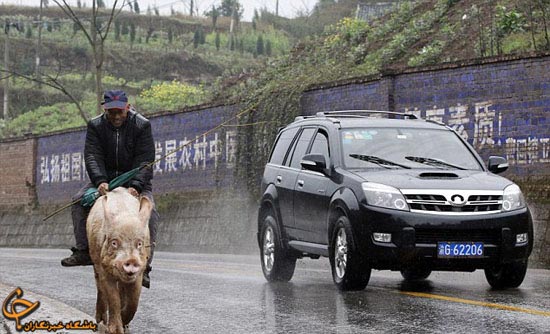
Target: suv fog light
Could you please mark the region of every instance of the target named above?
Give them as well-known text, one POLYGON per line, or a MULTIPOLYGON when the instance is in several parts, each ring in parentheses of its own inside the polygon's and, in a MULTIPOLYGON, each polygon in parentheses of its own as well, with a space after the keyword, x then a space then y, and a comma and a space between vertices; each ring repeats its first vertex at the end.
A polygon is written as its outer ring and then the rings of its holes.
POLYGON ((390 243, 391 241, 391 234, 389 233, 373 233, 373 237, 375 241, 385 243, 390 243))
POLYGON ((516 234, 516 245, 522 245, 528 243, 528 234, 526 233, 516 234))

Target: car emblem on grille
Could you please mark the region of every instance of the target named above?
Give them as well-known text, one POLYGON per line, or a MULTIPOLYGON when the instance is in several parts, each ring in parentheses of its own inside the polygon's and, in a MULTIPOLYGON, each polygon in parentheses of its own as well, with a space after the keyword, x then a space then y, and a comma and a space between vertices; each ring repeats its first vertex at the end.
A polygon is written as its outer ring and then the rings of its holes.
POLYGON ((462 206, 466 204, 466 202, 463 196, 459 195, 460 194, 456 194, 452 196, 451 197, 451 204, 454 206, 462 206))

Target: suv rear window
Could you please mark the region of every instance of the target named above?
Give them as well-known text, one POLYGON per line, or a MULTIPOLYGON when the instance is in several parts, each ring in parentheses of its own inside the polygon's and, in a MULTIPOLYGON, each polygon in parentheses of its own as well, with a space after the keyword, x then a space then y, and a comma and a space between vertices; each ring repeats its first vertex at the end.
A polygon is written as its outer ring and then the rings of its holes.
POLYGON ((294 168, 301 169, 300 161, 301 161, 307 150, 312 137, 315 132, 316 128, 305 128, 302 132, 298 141, 295 146, 290 165, 290 167, 294 168))
POLYGON ((284 129, 275 145, 269 162, 278 165, 282 165, 286 154, 299 128, 292 128, 285 131, 284 129))

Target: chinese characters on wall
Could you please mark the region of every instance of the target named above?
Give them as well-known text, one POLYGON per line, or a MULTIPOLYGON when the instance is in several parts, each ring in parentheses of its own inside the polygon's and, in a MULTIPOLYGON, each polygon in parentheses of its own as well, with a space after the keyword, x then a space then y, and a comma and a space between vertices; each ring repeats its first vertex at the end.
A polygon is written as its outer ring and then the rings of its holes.
MULTIPOLYGON (((228 168, 233 168, 235 163, 237 146, 236 137, 236 131, 226 131, 222 140, 222 134, 218 132, 203 137, 192 143, 185 137, 181 139, 173 138, 161 141, 155 141, 155 161, 169 153, 173 153, 156 162, 153 168, 155 175, 160 176, 173 173, 185 173, 185 171, 213 169, 217 168, 221 162, 225 162, 228 168)), ((61 183, 73 181, 88 181, 83 152, 66 152, 66 153, 54 154, 39 156, 38 160, 39 166, 39 184, 52 183, 61 183)))
POLYGON ((533 163, 550 163, 550 137, 533 135, 521 138, 517 137, 507 136, 503 124, 503 111, 497 112, 494 104, 490 101, 483 102, 475 103, 471 106, 458 104, 454 106, 446 107, 442 107, 434 106, 425 110, 421 110, 418 108, 405 108, 405 112, 412 113, 417 116, 436 121, 443 122, 451 127, 472 144, 476 150, 504 148, 506 158, 510 164, 521 165, 533 163))

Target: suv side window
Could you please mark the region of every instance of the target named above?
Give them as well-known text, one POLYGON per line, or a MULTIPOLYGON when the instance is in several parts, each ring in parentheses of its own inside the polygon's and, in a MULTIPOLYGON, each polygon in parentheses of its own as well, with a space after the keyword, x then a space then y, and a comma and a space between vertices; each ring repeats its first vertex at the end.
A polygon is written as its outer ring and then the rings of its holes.
POLYGON ((330 163, 330 155, 328 143, 328 137, 326 133, 322 130, 319 130, 316 135, 310 151, 311 154, 319 154, 324 156, 327 164, 328 166, 330 163))
POLYGON ((278 141, 276 143, 272 152, 271 157, 269 161, 270 163, 278 165, 282 165, 287 152, 292 143, 292 139, 293 140, 299 128, 295 128, 283 131, 279 137, 278 141))
POLYGON ((316 130, 315 128, 305 128, 302 132, 295 146, 290 165, 290 167, 294 168, 301 169, 300 161, 306 153, 312 138, 316 130))

